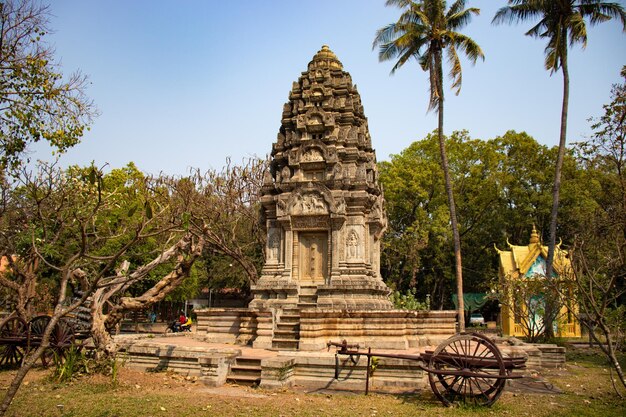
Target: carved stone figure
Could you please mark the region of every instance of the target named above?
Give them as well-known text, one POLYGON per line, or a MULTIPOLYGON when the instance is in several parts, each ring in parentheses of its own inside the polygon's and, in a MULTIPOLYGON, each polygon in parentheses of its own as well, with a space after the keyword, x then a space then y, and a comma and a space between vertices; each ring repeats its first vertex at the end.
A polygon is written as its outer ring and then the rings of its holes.
POLYGON ((348 259, 355 259, 359 257, 359 239, 358 234, 353 229, 349 234, 346 243, 347 251, 347 255, 348 259))
POLYGON ((343 168, 341 163, 336 163, 333 168, 332 174, 333 172, 333 177, 335 180, 339 180, 343 178, 343 168))
POLYGON ((291 171, 289 167, 288 166, 284 166, 281 171, 281 175, 282 181, 289 181, 291 177, 291 171))
POLYGON ((309 162, 321 161, 325 160, 321 152, 317 149, 308 149, 302 156, 301 159, 302 162, 309 162))
POLYGON ((268 246, 268 252, 267 256, 268 260, 274 260, 278 261, 279 259, 280 238, 279 231, 275 229, 271 229, 269 233, 268 246))
POLYGON ((357 169, 356 175, 356 179, 359 181, 364 181, 366 178, 366 168, 363 166, 358 166, 357 169))
POLYGON ((327 206, 322 196, 315 194, 308 194, 300 195, 296 196, 293 206, 293 214, 301 215, 314 214, 323 214, 327 212, 327 206))

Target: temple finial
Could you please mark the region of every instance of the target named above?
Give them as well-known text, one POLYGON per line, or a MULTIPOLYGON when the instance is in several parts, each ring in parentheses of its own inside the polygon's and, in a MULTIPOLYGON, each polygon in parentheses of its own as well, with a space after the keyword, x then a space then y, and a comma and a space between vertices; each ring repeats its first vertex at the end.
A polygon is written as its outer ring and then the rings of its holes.
POLYGON ((539 235, 536 229, 535 224, 533 224, 533 227, 531 232, 529 244, 534 244, 539 243, 540 239, 539 240, 539 235))

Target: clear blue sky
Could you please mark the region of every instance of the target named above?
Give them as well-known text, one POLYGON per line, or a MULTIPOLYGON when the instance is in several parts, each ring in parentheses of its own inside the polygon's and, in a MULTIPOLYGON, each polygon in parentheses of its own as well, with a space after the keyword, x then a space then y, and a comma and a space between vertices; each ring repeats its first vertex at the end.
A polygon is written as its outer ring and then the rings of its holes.
MULTIPOLYGON (((90 77, 89 96, 94 99, 101 113, 81 143, 62 157, 63 164, 109 163, 111 167, 120 167, 133 160, 140 169, 152 173, 185 174, 189 167, 220 168, 228 156, 235 161, 254 155, 262 157, 269 153, 280 126, 281 111, 292 85, 322 44, 329 44, 359 88, 379 162, 404 149, 412 142, 422 138, 436 127, 436 113, 426 113, 428 94, 427 76, 416 63, 410 63, 390 77, 391 63, 379 63, 371 42, 377 29, 398 19, 399 9, 384 7, 384 0, 317 0, 313 2, 278 0, 203 1, 197 0, 135 0, 131 1, 53 0, 51 6, 53 35, 49 36, 66 73, 79 69, 90 77)), ((482 47, 487 59, 474 67, 465 61, 463 68, 463 87, 459 97, 447 90, 445 132, 467 128, 473 138, 491 139, 511 129, 528 132, 542 144, 557 145, 562 94, 562 75, 551 75, 543 68, 545 42, 522 35, 531 25, 494 26, 490 23, 496 10, 506 4, 505 0, 468 0, 468 5, 482 9, 464 31, 482 47)), ((586 51, 577 46, 570 53, 571 85, 568 142, 578 141, 590 134, 588 117, 601 115, 602 105, 608 102, 611 85, 619 81, 619 71, 626 62, 626 39, 618 22, 612 21, 590 29, 586 51)), ((33 157, 44 158, 46 153, 40 148, 33 157)))

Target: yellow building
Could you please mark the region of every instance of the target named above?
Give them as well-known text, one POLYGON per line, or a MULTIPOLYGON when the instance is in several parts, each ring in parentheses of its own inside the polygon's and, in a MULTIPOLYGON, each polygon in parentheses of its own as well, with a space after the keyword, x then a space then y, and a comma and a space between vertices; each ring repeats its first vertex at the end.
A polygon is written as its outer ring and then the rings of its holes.
MULTIPOLYGON (((546 261, 548 257, 548 247, 541 244, 537 231, 533 225, 529 243, 525 246, 518 246, 508 243, 509 250, 497 250, 499 255, 499 276, 503 292, 507 294, 509 301, 502 303, 501 316, 502 334, 510 336, 528 336, 532 334, 539 334, 543 332, 543 295, 540 291, 543 285, 539 280, 546 280, 546 261)), ((559 293, 571 300, 573 296, 573 278, 570 260, 567 251, 561 249, 559 244, 555 248, 552 279, 557 281, 559 288, 559 293)), ((553 324, 555 336, 562 337, 581 337, 581 328, 573 313, 566 306, 562 306, 553 324)))

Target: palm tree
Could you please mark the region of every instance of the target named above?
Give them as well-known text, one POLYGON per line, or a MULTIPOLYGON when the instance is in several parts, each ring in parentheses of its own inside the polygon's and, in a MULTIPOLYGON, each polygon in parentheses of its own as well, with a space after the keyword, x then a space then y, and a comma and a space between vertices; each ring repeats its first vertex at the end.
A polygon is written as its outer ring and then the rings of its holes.
POLYGON ((478 15, 480 10, 476 8, 465 9, 465 0, 455 0, 446 12, 446 0, 387 0, 386 5, 402 8, 402 13, 398 21, 378 30, 372 47, 379 46, 379 61, 397 60, 392 69, 392 74, 412 58, 416 59, 424 71, 428 71, 430 83, 430 96, 428 110, 436 110, 438 114, 438 135, 442 167, 444 175, 454 242, 455 270, 457 285, 457 307, 460 332, 465 330, 461 249, 452 184, 449 171, 443 131, 444 113, 443 69, 443 51, 446 50, 451 67, 449 74, 452 81, 452 87, 458 96, 462 81, 462 69, 457 51, 461 51, 474 63, 480 58, 484 59, 484 55, 480 47, 470 38, 456 31, 468 24, 473 15, 478 15))
MULTIPOLYGON (((587 40, 586 17, 592 25, 607 21, 614 17, 620 19, 626 32, 626 14, 622 6, 616 3, 597 0, 508 0, 509 6, 502 7, 495 15, 492 22, 496 24, 518 22, 535 19, 539 19, 538 23, 529 30, 526 35, 547 39, 548 43, 545 49, 545 67, 551 74, 561 69, 563 76, 563 95, 559 147, 555 171, 555 176, 553 188, 553 202, 549 229, 548 258, 546 262, 546 277, 551 277, 553 272, 554 251, 556 240, 557 215, 559 203, 559 196, 561 181, 561 174, 565 150, 569 95, 568 40, 570 45, 580 43, 585 48, 587 40)), ((553 329, 551 323, 546 323, 546 337, 553 337, 553 329)), ((551 316, 550 312, 546 311, 548 322, 551 316)))

